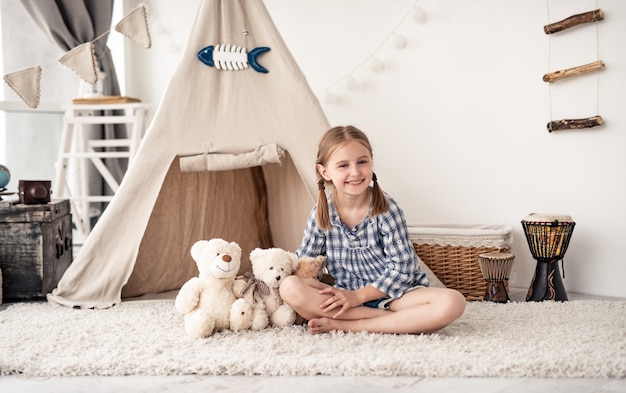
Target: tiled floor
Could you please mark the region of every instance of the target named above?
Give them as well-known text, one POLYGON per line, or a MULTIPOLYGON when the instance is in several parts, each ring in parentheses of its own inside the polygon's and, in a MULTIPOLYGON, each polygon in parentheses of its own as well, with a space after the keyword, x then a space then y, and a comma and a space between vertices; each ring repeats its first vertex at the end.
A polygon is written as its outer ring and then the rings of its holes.
MULTIPOLYGON (((5 393, 61 392, 65 393, 80 392, 96 393, 105 392, 240 392, 248 393, 267 392, 277 393, 288 392, 306 393, 310 392, 371 393, 391 392, 395 393, 410 392, 477 392, 486 393, 499 392, 514 393, 518 392, 585 393, 595 392, 608 393, 626 393, 626 379, 579 379, 563 378, 541 379, 497 378, 427 378, 405 377, 258 377, 236 376, 199 376, 195 375, 177 376, 68 377, 32 378, 21 376, 0 376, 0 392, 5 393)), ((511 293, 512 300, 521 301, 525 299, 525 290, 512 288, 511 293)), ((568 294, 570 300, 579 299, 598 298, 593 296, 568 294)), ((7 306, 2 304, 0 310, 7 306)))
POLYGON ((588 393, 592 392, 621 393, 626 392, 626 379, 521 379, 491 378, 451 379, 416 378, 408 377, 236 377, 171 376, 167 377, 75 377, 36 379, 9 376, 0 378, 0 390, 5 393, 58 392, 68 393, 75 392, 103 393, 116 392, 236 392, 245 393, 268 392, 277 393, 290 392, 307 393, 311 392, 364 393, 374 393, 389 392, 397 393, 442 392, 450 393, 459 392, 473 392, 490 393, 495 392, 518 393, 548 392, 555 393, 588 393))

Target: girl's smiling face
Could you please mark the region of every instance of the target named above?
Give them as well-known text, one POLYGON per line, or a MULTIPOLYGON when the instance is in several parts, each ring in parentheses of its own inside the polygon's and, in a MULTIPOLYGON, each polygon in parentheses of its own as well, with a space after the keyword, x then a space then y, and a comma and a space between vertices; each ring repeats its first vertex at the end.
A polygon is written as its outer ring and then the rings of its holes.
POLYGON ((373 167, 373 161, 368 149, 363 144, 356 140, 351 140, 338 148, 332 154, 326 165, 318 164, 318 170, 322 176, 327 181, 331 181, 338 193, 342 196, 358 196, 369 190, 369 185, 372 181, 373 167))

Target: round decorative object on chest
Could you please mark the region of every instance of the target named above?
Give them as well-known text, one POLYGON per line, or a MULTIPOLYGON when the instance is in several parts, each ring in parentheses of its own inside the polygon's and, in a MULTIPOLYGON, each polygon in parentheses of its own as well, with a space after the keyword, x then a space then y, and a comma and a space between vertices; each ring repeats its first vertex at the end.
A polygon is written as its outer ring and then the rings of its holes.
POLYGON ((0 164, 0 190, 4 190, 9 183, 11 178, 11 175, 9 169, 5 166, 4 165, 0 164))

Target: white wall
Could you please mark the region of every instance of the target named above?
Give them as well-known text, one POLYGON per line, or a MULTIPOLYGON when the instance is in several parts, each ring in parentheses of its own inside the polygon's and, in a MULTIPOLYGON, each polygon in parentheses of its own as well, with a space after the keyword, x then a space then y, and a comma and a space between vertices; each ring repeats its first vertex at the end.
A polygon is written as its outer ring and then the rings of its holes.
MULTIPOLYGON (((530 212, 570 214, 577 224, 565 259, 565 285, 569 292, 626 297, 626 260, 622 248, 626 216, 625 135, 626 119, 622 114, 626 100, 626 47, 620 42, 626 35, 626 2, 618 0, 421 0, 416 3, 425 13, 425 20, 417 21, 409 15, 414 0, 264 0, 270 14, 319 98, 332 125, 355 124, 369 134, 375 149, 375 165, 382 187, 399 200, 410 223, 508 224, 514 227, 515 287, 528 287, 535 267, 519 222, 530 212), (543 25, 600 7, 605 13, 605 21, 584 25, 550 36, 543 33, 543 25), (607 68, 598 74, 576 77, 549 85, 542 81, 544 73, 596 61, 598 55, 607 68), (547 133, 546 124, 549 120, 589 117, 598 114, 602 116, 606 124, 597 128, 547 133), (385 71, 376 74, 366 61, 373 54, 385 63, 385 71), (396 49, 390 36, 395 31, 408 39, 405 49, 396 49), (351 75, 361 84, 349 90, 343 77, 351 75), (339 101, 328 105, 325 98, 330 91, 339 101)), ((126 1, 128 10, 141 3, 148 5, 154 47, 149 50, 128 46, 127 93, 157 104, 177 63, 200 1, 126 1)))

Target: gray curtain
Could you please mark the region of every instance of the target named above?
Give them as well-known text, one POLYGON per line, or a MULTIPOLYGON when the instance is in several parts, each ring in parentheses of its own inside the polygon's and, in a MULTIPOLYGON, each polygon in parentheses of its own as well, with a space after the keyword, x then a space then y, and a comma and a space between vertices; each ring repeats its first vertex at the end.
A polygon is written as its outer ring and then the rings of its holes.
MULTIPOLYGON (((52 41, 65 52, 81 44, 92 41, 111 29, 112 15, 114 0, 21 0, 23 5, 38 25, 52 41)), ((111 53, 107 45, 108 34, 94 42, 95 54, 100 70, 106 74, 103 83, 104 95, 120 95, 120 89, 111 53)), ((127 134, 125 124, 116 125, 94 126, 90 132, 90 138, 125 138, 127 134)), ((123 176, 127 166, 127 159, 108 159, 105 163, 113 175, 119 182, 123 176)), ((100 176, 91 176, 90 191, 93 195, 100 195, 111 194, 111 191, 100 176)), ((96 173, 95 168, 91 168, 91 173, 96 173)), ((102 211, 105 206, 99 206, 102 211)))

